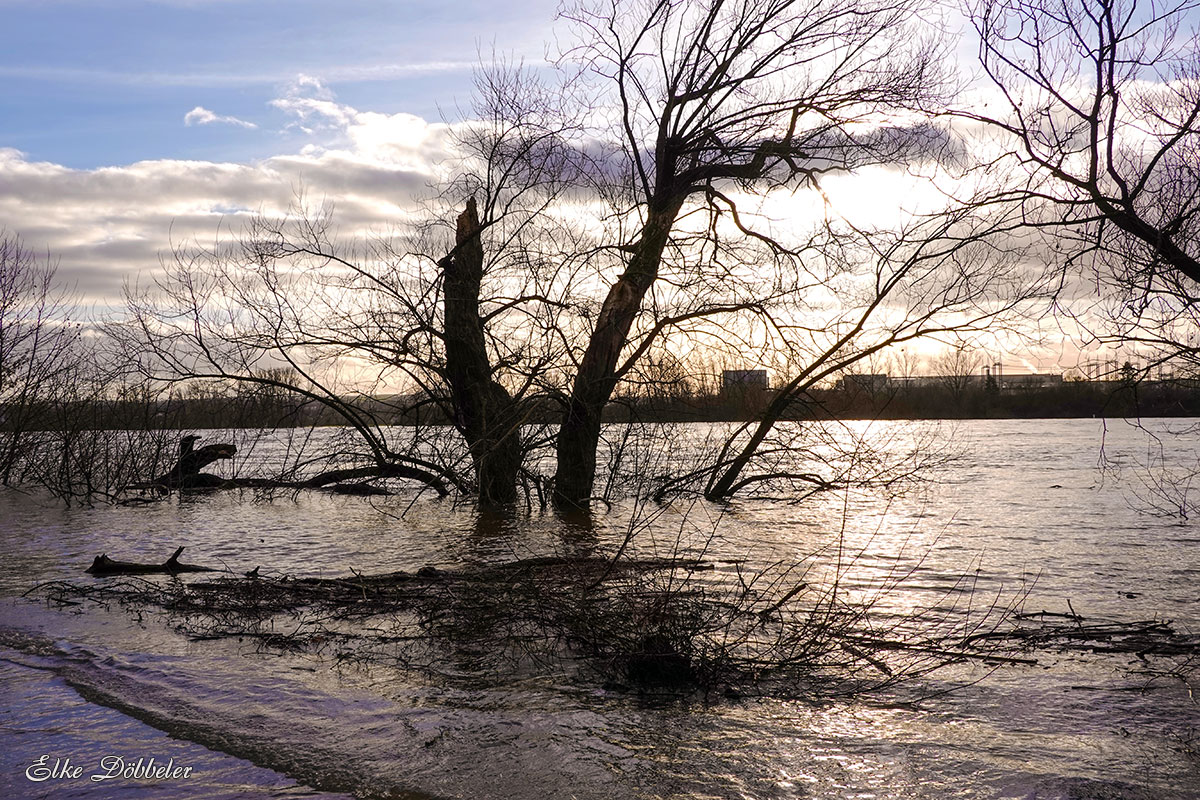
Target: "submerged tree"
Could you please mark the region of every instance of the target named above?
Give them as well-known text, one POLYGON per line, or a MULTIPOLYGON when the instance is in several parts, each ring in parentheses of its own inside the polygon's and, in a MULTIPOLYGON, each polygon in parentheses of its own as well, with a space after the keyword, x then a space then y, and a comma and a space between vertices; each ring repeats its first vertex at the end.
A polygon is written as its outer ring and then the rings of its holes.
POLYGON ((131 318, 111 330, 143 373, 163 382, 225 381, 281 388, 321 407, 352 431, 358 443, 329 461, 322 481, 411 478, 444 495, 453 489, 476 496, 482 506, 505 506, 515 501, 528 451, 543 439, 522 426, 536 421, 551 367, 562 369, 561 340, 557 317, 571 283, 548 264, 547 243, 570 243, 569 234, 542 214, 578 169, 561 133, 563 121, 524 69, 501 69, 481 74, 476 118, 453 131, 461 168, 427 196, 430 222, 387 238, 334 237, 331 208, 312 209, 300 203, 284 217, 257 216, 237 239, 208 248, 179 246, 155 285, 129 292, 131 318))
POLYGON ((480 314, 480 293, 484 267, 484 254, 480 234, 481 226, 475 201, 471 199, 458 219, 455 250, 440 262, 443 271, 445 375, 455 407, 455 419, 469 445, 477 476, 479 497, 486 504, 508 504, 517 500, 516 480, 523 460, 521 437, 521 414, 510 393, 495 377, 485 340, 485 326, 480 314))
MULTIPOLYGON (((743 211, 772 190, 802 186, 820 174, 895 160, 912 139, 885 127, 900 112, 929 102, 942 89, 936 52, 909 24, 919 4, 908 0, 837 0, 744 0, 736 3, 651 1, 603 3, 566 12, 581 33, 581 45, 567 54, 580 63, 617 135, 606 189, 624 237, 612 244, 619 258, 592 327, 575 375, 557 443, 556 502, 563 507, 582 507, 592 494, 603 407, 634 360, 671 327, 671 320, 655 319, 627 355, 631 334, 653 289, 681 277, 712 283, 738 277, 722 259, 731 254, 717 229, 722 216, 733 224, 724 236, 766 246, 767 256, 796 257, 796 246, 779 242, 769 229, 750 227, 743 211), (700 218, 688 236, 680 222, 692 216, 700 218)), ((755 310, 752 300, 681 310, 681 320, 755 310)))
MULTIPOLYGON (((874 355, 915 340, 1010 328, 1049 295, 1052 284, 1046 270, 1024 262, 1025 247, 1011 234, 1019 222, 1008 212, 974 200, 917 218, 893 230, 867 231, 850 226, 848 264, 844 276, 858 292, 847 292, 839 310, 812 327, 803 326, 786 344, 800 362, 792 377, 780 387, 760 418, 737 429, 722 445, 711 465, 705 467, 704 495, 712 500, 723 500, 748 487, 773 483, 797 487, 803 492, 846 484, 809 471, 798 471, 777 457, 788 450, 795 432, 779 430, 779 425, 816 387, 874 355)), ((882 477, 872 468, 870 483, 882 477)))
POLYGON ((893 215, 899 222, 869 225, 838 215, 822 193, 824 175, 949 161, 951 142, 912 110, 935 103, 943 89, 937 50, 911 27, 916 0, 744 0, 736 3, 620 2, 569 11, 580 45, 563 54, 560 84, 546 89, 525 69, 504 67, 480 73, 475 119, 455 126, 457 165, 435 176, 427 226, 365 243, 335 241, 327 211, 255 220, 236 243, 178 249, 156 291, 131 293, 132 321, 117 329, 146 374, 165 381, 220 380, 283 387, 331 409, 365 444, 365 453, 344 456, 330 475, 415 478, 443 492, 452 486, 474 494, 485 507, 509 505, 523 484, 565 510, 585 508, 594 495, 605 409, 622 383, 634 394, 718 350, 732 363, 770 366, 788 375, 755 426, 741 429, 704 463, 671 466, 669 478, 704 478, 707 496, 720 500, 761 481, 755 459, 787 450, 770 436, 805 392, 862 358, 920 336, 978 327, 1018 309, 1040 287, 994 239, 1016 221, 977 202, 893 215), (552 479, 542 470, 554 455, 552 479))

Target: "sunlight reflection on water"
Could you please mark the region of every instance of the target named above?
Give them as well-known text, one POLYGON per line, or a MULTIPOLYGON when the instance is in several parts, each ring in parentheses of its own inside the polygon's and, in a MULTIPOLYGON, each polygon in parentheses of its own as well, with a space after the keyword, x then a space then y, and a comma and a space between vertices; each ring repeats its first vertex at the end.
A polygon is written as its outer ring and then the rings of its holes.
MULTIPOLYGON (((545 675, 458 683, 381 668, 336 668, 325 658, 256 655, 248 644, 185 641, 152 617, 139 622, 118 611, 62 614, 10 600, 0 611, 5 652, 18 663, 43 649, 41 671, 6 663, 2 679, 14 713, 31 715, 53 703, 61 711, 51 723, 6 729, 0 736, 18 761, 47 748, 78 748, 116 737, 142 748, 144 729, 88 722, 93 706, 63 699, 63 679, 93 698, 179 736, 251 760, 314 786, 370 796, 417 791, 452 797, 1059 797, 1200 798, 1199 713, 1180 683, 1143 691, 1118 658, 1095 662, 1061 654, 1036 667, 957 666, 928 680, 929 692, 972 680, 975 684, 917 707, 844 701, 809 704, 776 700, 658 703, 545 675)), ((664 510, 633 544, 637 553, 667 555, 681 544, 718 563, 717 580, 743 564, 791 563, 821 553, 806 581, 837 574, 851 590, 868 597, 891 578, 904 577, 901 588, 882 595, 879 608, 897 614, 963 599, 963 575, 986 597, 1029 590, 1026 610, 1076 611, 1088 617, 1133 620, 1167 617, 1200 631, 1200 602, 1196 590, 1200 540, 1185 524, 1133 512, 1130 494, 1098 471, 1101 423, 1079 420, 965 422, 951 429, 969 453, 920 490, 884 503, 870 496, 827 494, 800 505, 740 500, 724 511, 703 503, 664 510)), ((161 561, 177 546, 186 546, 185 559, 231 568, 329 576, 487 563, 550 553, 589 554, 619 543, 626 530, 628 505, 599 517, 594 528, 567 531, 552 514, 498 521, 435 499, 368 500, 303 493, 266 501, 245 492, 177 498, 143 507, 60 508, 20 497, 0 496, 0 532, 6 556, 0 591, 11 597, 46 579, 81 579, 80 570, 101 551, 121 559, 161 561)), ((299 790, 215 757, 204 770, 209 795, 220 797, 234 779, 285 793, 299 790)), ((1146 444, 1138 431, 1110 425, 1104 454, 1135 469, 1146 444)), ((1195 459, 1193 439, 1171 452, 1181 465, 1195 459)), ((904 423, 885 423, 883 434, 912 439, 904 423)), ((146 797, 131 785, 104 797, 146 797)), ((265 445, 253 457, 270 459, 265 445)))

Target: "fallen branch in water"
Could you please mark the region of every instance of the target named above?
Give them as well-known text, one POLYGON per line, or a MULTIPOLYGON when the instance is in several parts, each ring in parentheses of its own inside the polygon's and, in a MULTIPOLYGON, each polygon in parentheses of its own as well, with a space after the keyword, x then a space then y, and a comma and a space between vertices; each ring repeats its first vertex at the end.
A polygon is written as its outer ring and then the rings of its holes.
POLYGON ((87 602, 118 605, 140 613, 150 607, 163 610, 174 630, 195 641, 234 638, 272 649, 330 655, 338 662, 384 663, 444 675, 494 674, 503 668, 568 670, 606 683, 675 692, 703 691, 805 697, 859 694, 899 684, 950 664, 974 661, 993 666, 1018 660, 1007 654, 1008 643, 963 644, 967 633, 994 629, 1010 610, 1000 605, 947 622, 944 617, 892 619, 872 616, 870 606, 847 602, 834 587, 815 585, 790 569, 746 579, 702 561, 681 558, 567 557, 548 556, 453 569, 424 567, 416 571, 314 578, 264 574, 260 571, 189 582, 127 578, 102 585, 55 582, 38 586, 29 593, 65 607, 87 602))
POLYGON ((1085 618, 1077 614, 1057 614, 1042 612, 1038 614, 1014 614, 1014 628, 981 633, 969 638, 973 641, 1004 641, 1029 649, 1056 649, 1062 652, 1068 651, 1134 655, 1139 657, 1156 656, 1200 656, 1200 635, 1184 633, 1175 630, 1168 620, 1146 620, 1127 622, 1112 621, 1085 623, 1085 618), (1035 616, 1041 620, 1037 625, 1028 624, 1035 616), (1048 618, 1065 620, 1051 622, 1048 618))
POLYGON ((86 571, 89 574, 100 576, 158 574, 176 575, 183 573, 210 572, 217 571, 213 568, 183 563, 178 560, 185 547, 180 546, 166 561, 160 564, 154 564, 113 560, 105 554, 95 557, 92 564, 86 571))
MULTIPOLYGON (((133 491, 158 493, 161 497, 173 490, 233 489, 241 488, 264 489, 319 489, 336 493, 365 496, 391 494, 388 490, 367 481, 381 479, 408 479, 422 483, 431 488, 440 496, 448 496, 451 486, 462 489, 451 474, 437 474, 435 466, 414 458, 394 456, 412 463, 380 463, 360 467, 333 469, 304 480, 295 481, 257 478, 226 478, 200 471, 205 467, 219 460, 233 458, 238 449, 231 443, 213 444, 197 449, 193 445, 200 437, 195 434, 181 437, 179 458, 171 469, 151 481, 128 484, 121 489, 122 494, 133 491)), ((141 495, 124 498, 127 503, 147 502, 141 495)))

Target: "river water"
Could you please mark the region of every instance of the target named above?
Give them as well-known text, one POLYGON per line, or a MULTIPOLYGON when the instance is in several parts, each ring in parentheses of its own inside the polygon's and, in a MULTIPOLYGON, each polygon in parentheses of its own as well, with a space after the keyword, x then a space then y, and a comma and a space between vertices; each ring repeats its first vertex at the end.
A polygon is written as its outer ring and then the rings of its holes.
MULTIPOLYGON (((62 609, 20 596, 40 581, 104 582, 81 574, 94 555, 159 562, 182 544, 187 561, 300 575, 333 577, 427 566, 453 568, 575 549, 608 553, 624 539, 631 511, 619 504, 584 531, 569 529, 549 514, 496 522, 442 500, 304 495, 266 499, 250 493, 220 493, 136 506, 68 508, 20 494, 0 497, 0 594, 0 797, 241 797, 668 798, 1200 798, 1200 710, 1185 679, 1147 676, 1147 664, 1132 656, 1038 651, 1036 665, 960 664, 897 690, 854 698, 662 697, 546 667, 459 676, 339 662, 328 653, 279 653, 236 639, 197 642, 175 631, 161 614, 86 604, 62 609), (166 778, 122 772, 153 759, 166 778)), ((866 595, 882 575, 905 578, 877 600, 880 611, 900 615, 936 602, 968 579, 977 599, 1023 597, 1024 611, 1077 612, 1089 621, 1171 620, 1178 631, 1200 632, 1200 532, 1174 511, 1186 510, 1188 470, 1200 453, 1200 437, 1182 430, 1189 421, 1108 422, 1089 419, 961 422, 940 431, 961 456, 921 489, 893 498, 828 493, 801 504, 744 500, 726 508, 687 503, 661 512, 640 529, 632 548, 657 555, 696 551, 727 568, 812 559, 814 553, 850 553, 843 580, 866 595)), ((906 435, 913 423, 883 423, 885 433, 906 435)))

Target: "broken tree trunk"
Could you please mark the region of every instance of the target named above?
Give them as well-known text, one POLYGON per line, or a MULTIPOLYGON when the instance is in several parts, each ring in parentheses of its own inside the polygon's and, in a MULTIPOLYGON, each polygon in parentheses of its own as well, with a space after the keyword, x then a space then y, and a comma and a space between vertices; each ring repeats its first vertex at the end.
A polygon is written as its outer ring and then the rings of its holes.
POLYGON ((185 547, 180 546, 171 557, 161 564, 153 564, 134 562, 120 561, 109 558, 105 553, 96 557, 86 573, 98 576, 153 574, 165 574, 172 575, 191 572, 207 572, 216 570, 209 567, 182 563, 178 559, 185 547))
POLYGON ((443 270, 445 373, 450 386, 456 425, 466 439, 477 478, 479 503, 483 508, 503 507, 517 501, 517 481, 523 458, 520 430, 522 421, 519 405, 498 380, 487 349, 484 320, 480 315, 480 295, 485 263, 483 244, 480 238, 483 227, 479 218, 475 199, 471 198, 457 221, 455 249, 438 263, 443 270))
MULTIPOLYGON (((193 444, 200 436, 190 435, 181 439, 179 460, 171 469, 151 481, 125 485, 124 490, 152 491, 165 496, 172 489, 221 489, 244 488, 319 489, 348 494, 368 495, 375 494, 390 494, 389 490, 364 483, 336 486, 331 484, 375 478, 404 478, 418 481, 434 489, 440 497, 450 493, 449 483, 460 486, 452 473, 435 474, 436 466, 415 458, 405 459, 421 466, 413 466, 403 463, 378 463, 370 466, 333 469, 305 480, 295 481, 255 478, 227 478, 199 471, 216 460, 232 458, 237 451, 236 445, 226 443, 209 445, 194 451, 193 444)), ((144 499, 134 497, 123 502, 144 502, 144 499)))

